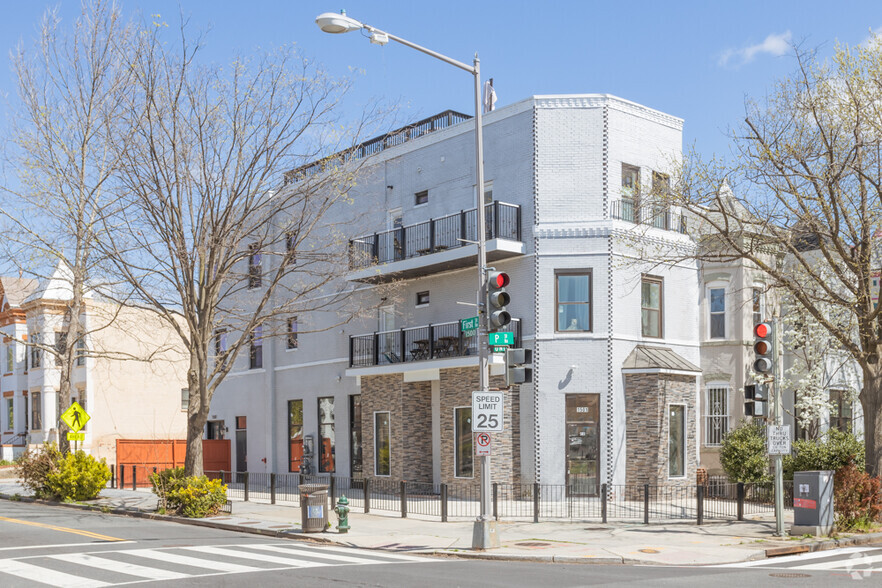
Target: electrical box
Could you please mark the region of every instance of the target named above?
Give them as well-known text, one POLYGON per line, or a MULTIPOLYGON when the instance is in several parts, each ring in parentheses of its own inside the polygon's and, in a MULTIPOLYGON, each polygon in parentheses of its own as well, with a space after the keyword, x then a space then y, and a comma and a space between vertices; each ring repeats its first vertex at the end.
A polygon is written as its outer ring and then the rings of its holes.
POLYGON ((791 535, 797 536, 806 534, 819 535, 829 535, 833 528, 834 518, 833 484, 833 471, 805 471, 794 473, 793 490, 794 523, 791 529, 791 535))

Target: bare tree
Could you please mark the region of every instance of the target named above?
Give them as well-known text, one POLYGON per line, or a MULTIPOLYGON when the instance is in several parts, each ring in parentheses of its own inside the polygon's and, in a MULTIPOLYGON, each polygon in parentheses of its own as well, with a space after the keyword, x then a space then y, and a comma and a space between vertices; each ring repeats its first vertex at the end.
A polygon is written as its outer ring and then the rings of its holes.
POLYGON ((882 475, 882 366, 879 362, 882 333, 878 303, 880 262, 879 249, 882 224, 882 45, 878 36, 857 49, 839 45, 830 61, 819 60, 815 54, 795 49, 798 66, 794 75, 780 81, 762 104, 748 103, 745 121, 734 135, 735 163, 691 158, 684 166, 678 187, 663 196, 668 204, 684 208, 692 233, 702 246, 698 255, 713 259, 742 259, 772 279, 771 285, 804 310, 861 367, 863 386, 859 396, 864 416, 867 471, 882 475))
MULTIPOLYGON (((348 247, 340 228, 350 215, 347 193, 363 160, 350 151, 328 158, 342 146, 350 146, 364 120, 355 129, 342 127, 336 112, 350 82, 333 80, 289 46, 248 59, 240 58, 225 67, 199 64, 200 44, 189 40, 184 24, 174 44, 165 44, 163 23, 157 21, 132 56, 135 80, 126 103, 125 123, 135 131, 128 140, 114 142, 123 161, 119 179, 128 204, 112 222, 121 222, 126 229, 113 232, 108 246, 120 275, 136 290, 139 303, 159 313, 177 331, 189 354, 188 386, 190 392, 185 470, 194 475, 202 473, 202 436, 214 392, 233 367, 238 356, 247 354, 253 365, 259 362, 263 340, 284 333, 289 318, 326 312, 332 325, 353 316, 341 278, 348 265, 348 247)), ((328 326, 299 324, 301 331, 328 326)))
MULTIPOLYGON (((21 44, 11 57, 18 91, 5 156, 14 178, 3 183, 0 216, 4 222, 4 264, 8 270, 60 284, 64 294, 54 301, 63 318, 60 332, 31 337, 24 343, 54 358, 60 369, 60 407, 70 405, 72 375, 78 354, 82 357, 90 330, 82 324, 88 293, 96 294, 104 285, 101 268, 106 262, 96 246, 104 227, 103 218, 118 205, 118 197, 109 185, 121 159, 111 148, 111 139, 126 140, 127 130, 121 124, 120 107, 131 81, 131 70, 125 56, 132 32, 115 5, 101 0, 83 3, 81 14, 70 29, 62 27, 57 10, 46 11, 34 45, 21 44)), ((67 452, 66 424, 58 422, 60 448, 67 452)), ((110 324, 102 319, 100 329, 110 324)))

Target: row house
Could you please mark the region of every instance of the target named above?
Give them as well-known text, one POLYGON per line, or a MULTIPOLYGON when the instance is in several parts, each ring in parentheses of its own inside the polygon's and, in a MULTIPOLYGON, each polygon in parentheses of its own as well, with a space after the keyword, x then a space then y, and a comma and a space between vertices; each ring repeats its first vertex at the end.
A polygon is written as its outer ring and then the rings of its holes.
MULTIPOLYGON (((84 336, 76 343, 78 352, 71 384, 71 400, 79 403, 91 417, 82 431, 86 437, 79 447, 97 457, 115 463, 117 439, 166 440, 186 438, 186 361, 176 334, 155 315, 142 310, 122 307, 88 294, 81 318, 84 336)), ((0 385, 4 401, 2 436, 4 459, 18 456, 27 446, 58 441, 59 417, 67 407, 61 405, 59 392, 60 368, 54 356, 34 343, 60 348, 66 344, 63 329, 64 316, 71 297, 69 271, 60 263, 52 275, 43 281, 0 277, 0 330, 3 340, 0 356, 4 362, 0 385)))
MULTIPOLYGON (((592 494, 601 482, 674 485, 691 483, 701 458, 702 318, 697 310, 706 304, 699 265, 693 261, 671 264, 642 262, 633 239, 691 247, 683 217, 657 200, 681 154, 683 120, 611 95, 534 96, 484 116, 485 186, 474 186, 474 125, 465 114, 445 112, 360 146, 372 158, 351 196, 348 281, 375 316, 331 328, 331 316, 292 316, 286 321, 286 337, 261 340, 260 349, 244 356, 214 395, 206 438, 235 435, 235 467, 239 471, 320 473, 438 483, 468 482, 481 475, 473 455, 470 398, 478 383, 477 342, 460 330, 460 319, 475 315, 476 230, 486 230, 488 265, 511 275, 511 329, 517 345, 534 350, 534 381, 505 393, 505 432, 493 436, 493 481, 568 484, 572 492, 592 494), (476 190, 482 190, 487 226, 476 227, 476 190)), ((503 356, 492 356, 491 387, 503 383, 503 356)))

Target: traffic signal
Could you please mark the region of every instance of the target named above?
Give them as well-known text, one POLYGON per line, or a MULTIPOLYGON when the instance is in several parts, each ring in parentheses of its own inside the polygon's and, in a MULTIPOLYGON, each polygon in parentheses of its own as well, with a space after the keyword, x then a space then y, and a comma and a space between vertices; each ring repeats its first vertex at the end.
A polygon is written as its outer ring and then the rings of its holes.
POLYGON ((756 358, 753 365, 755 372, 762 374, 773 374, 774 368, 774 348, 773 344, 774 334, 773 327, 768 323, 763 322, 754 326, 754 343, 753 347, 756 358))
POLYGON ((506 386, 532 382, 532 368, 528 367, 532 362, 532 349, 510 348, 505 351, 506 369, 506 386))
POLYGON ((768 416, 768 389, 766 385, 762 384, 754 384, 750 385, 746 385, 744 389, 745 397, 745 416, 762 417, 768 416))
POLYGON ((511 322, 512 318, 506 307, 510 302, 510 295, 504 288, 511 282, 507 273, 495 271, 490 271, 488 274, 488 332, 494 332, 507 325, 511 322))

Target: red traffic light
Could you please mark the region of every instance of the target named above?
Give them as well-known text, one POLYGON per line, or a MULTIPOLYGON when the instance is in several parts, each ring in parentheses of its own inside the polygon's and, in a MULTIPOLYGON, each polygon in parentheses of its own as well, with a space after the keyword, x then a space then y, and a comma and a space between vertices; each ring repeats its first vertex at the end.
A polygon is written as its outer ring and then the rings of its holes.
POLYGON ((492 288, 501 288, 505 287, 510 284, 510 279, 507 273, 501 272, 491 272, 488 277, 489 286, 492 288))
POLYGON ((765 338, 769 336, 771 332, 771 326, 767 323, 760 323, 755 326, 754 331, 754 335, 759 338, 765 338))

